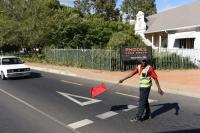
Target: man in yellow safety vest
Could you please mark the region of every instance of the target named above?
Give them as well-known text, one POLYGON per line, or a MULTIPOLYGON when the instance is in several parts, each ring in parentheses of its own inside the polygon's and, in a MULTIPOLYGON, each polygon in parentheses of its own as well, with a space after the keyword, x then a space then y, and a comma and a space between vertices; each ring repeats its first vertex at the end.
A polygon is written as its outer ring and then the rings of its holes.
POLYGON ((130 121, 133 122, 135 122, 149 119, 150 116, 151 118, 151 113, 148 100, 149 95, 152 84, 152 82, 151 78, 153 78, 156 84, 158 89, 158 93, 161 95, 165 94, 164 93, 160 87, 159 80, 158 82, 158 77, 153 68, 149 65, 148 64, 146 59, 144 59, 140 61, 142 63, 136 67, 133 71, 133 72, 129 74, 129 75, 124 78, 120 80, 119 79, 119 83, 121 83, 126 80, 130 78, 136 74, 137 72, 139 75, 140 92, 139 105, 138 110, 136 114, 136 117, 131 119, 130 121), (143 117, 144 112, 145 110, 145 114, 143 117))

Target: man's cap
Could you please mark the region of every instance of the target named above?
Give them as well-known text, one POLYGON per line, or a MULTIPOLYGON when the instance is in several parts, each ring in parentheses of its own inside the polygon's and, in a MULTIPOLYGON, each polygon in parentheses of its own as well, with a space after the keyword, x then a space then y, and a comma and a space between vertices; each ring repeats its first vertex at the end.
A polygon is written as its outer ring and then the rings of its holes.
POLYGON ((148 60, 143 58, 143 59, 138 60, 138 61, 143 62, 148 62, 148 60))
POLYGON ((147 62, 147 59, 142 59, 139 61, 143 62, 147 62))

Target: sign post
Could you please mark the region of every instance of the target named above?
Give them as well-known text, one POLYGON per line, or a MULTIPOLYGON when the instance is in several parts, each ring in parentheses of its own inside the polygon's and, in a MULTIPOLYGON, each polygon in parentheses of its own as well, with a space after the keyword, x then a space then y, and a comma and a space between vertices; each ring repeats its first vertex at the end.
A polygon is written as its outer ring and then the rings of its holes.
POLYGON ((152 47, 150 46, 147 46, 143 47, 122 47, 121 50, 121 57, 122 61, 127 61, 142 60, 142 59, 151 60, 152 58, 152 47))
MULTIPOLYGON (((130 47, 122 47, 120 51, 120 57, 121 63, 125 64, 123 63, 127 62, 136 61, 145 59, 146 60, 151 61, 152 59, 152 48, 151 46, 137 47, 132 47, 128 46, 130 47)), ((122 71, 122 66, 121 69, 122 71)))

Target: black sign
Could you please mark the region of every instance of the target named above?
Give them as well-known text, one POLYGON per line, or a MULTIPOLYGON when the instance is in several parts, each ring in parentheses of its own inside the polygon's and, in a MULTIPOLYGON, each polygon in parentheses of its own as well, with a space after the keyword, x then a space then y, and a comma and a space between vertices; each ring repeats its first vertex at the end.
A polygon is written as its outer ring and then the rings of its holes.
POLYGON ((122 61, 128 61, 135 60, 139 60, 143 59, 150 60, 152 59, 152 47, 150 46, 146 46, 144 47, 125 47, 121 48, 121 57, 122 61))

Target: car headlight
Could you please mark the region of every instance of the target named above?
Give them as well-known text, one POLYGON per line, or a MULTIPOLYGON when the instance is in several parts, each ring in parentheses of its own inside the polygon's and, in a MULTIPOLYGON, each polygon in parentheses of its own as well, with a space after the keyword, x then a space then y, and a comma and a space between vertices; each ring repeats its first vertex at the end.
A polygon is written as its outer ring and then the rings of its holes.
POLYGON ((26 68, 26 71, 30 71, 30 68, 26 68))
POLYGON ((8 68, 7 73, 13 73, 15 71, 13 69, 9 69, 8 68))

